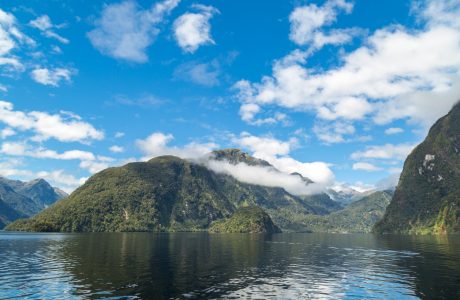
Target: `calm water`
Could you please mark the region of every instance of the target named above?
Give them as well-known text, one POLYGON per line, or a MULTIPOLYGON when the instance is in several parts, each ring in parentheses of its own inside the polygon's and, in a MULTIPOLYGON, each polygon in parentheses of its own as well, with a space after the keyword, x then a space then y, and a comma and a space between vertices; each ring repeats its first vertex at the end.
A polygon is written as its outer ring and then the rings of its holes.
POLYGON ((18 298, 61 299, 65 298, 172 299, 218 298, 237 299, 241 298, 262 299, 297 299, 384 298, 388 299, 437 298, 460 299, 460 236, 434 237, 313 234, 277 234, 272 236, 237 234, 210 235, 203 233, 155 234, 141 233, 55 234, 24 234, 0 233, 0 299, 18 298))

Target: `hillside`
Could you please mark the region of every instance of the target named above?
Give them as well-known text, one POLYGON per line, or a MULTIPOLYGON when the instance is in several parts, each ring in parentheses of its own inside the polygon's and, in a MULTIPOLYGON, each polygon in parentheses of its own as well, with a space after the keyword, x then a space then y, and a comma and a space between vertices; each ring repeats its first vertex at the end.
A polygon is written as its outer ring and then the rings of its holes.
MULTIPOLYGON (((214 221, 231 216, 238 207, 256 205, 264 209, 278 226, 290 230, 305 230, 299 220, 305 215, 314 213, 314 209, 303 199, 288 193, 282 188, 265 187, 243 183, 228 175, 214 173, 202 165, 172 156, 160 156, 145 162, 131 163, 121 167, 106 169, 88 179, 86 183, 65 199, 57 203, 30 220, 18 222, 8 227, 11 230, 63 231, 180 231, 205 230, 214 221)), ((242 152, 236 153, 233 149, 217 152, 221 160, 228 153, 235 163, 243 159, 264 164, 266 163, 250 158, 242 152)))
POLYGON ((444 233, 460 231, 460 102, 445 116, 439 119, 431 128, 425 140, 412 151, 405 161, 403 170, 393 198, 387 209, 383 219, 377 223, 374 230, 379 233, 444 233))
POLYGON ((389 191, 378 191, 350 204, 343 209, 323 216, 310 215, 306 216, 305 221, 306 226, 313 232, 340 232, 344 233, 359 232, 371 232, 372 228, 377 221, 381 219, 385 212, 386 208, 390 202, 393 193, 389 191))
POLYGON ((280 233, 281 231, 273 222, 268 214, 264 210, 259 207, 255 206, 251 206, 249 207, 242 207, 238 209, 233 213, 231 217, 223 220, 218 220, 211 224, 209 231, 219 233, 280 233))

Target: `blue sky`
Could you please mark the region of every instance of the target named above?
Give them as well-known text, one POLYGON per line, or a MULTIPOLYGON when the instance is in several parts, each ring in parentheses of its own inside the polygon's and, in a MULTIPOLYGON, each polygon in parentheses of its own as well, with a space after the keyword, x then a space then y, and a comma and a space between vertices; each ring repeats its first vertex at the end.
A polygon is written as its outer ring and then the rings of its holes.
POLYGON ((326 186, 344 183, 361 188, 370 188, 397 179, 405 157, 415 145, 423 139, 430 125, 447 112, 460 97, 460 0, 397 1, 344 1, 195 1, 166 0, 158 1, 0 1, 0 175, 26 180, 41 176, 69 192, 101 169, 164 154, 172 154, 188 158, 197 158, 214 149, 237 147, 268 161, 285 173, 297 171, 326 186))

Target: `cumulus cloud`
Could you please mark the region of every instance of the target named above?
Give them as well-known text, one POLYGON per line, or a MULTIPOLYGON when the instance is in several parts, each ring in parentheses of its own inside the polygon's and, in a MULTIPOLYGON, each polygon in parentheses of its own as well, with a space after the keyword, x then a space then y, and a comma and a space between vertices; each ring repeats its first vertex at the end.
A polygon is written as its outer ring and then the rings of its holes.
POLYGON ((57 87, 61 81, 65 81, 70 82, 71 80, 72 70, 63 68, 47 69, 49 68, 37 68, 32 71, 30 75, 32 79, 38 83, 45 85, 49 85, 52 86, 57 87))
POLYGON ((153 157, 164 155, 172 155, 187 159, 194 158, 199 158, 204 156, 219 146, 214 143, 199 143, 193 142, 186 145, 182 147, 172 146, 167 145, 175 138, 170 134, 166 134, 159 132, 155 132, 150 135, 144 139, 140 139, 136 140, 136 145, 141 151, 144 155, 145 160, 149 159, 153 157))
POLYGON ((371 172, 376 171, 380 171, 381 169, 373 164, 365 162, 356 162, 358 163, 354 163, 352 167, 353 170, 361 170, 371 172))
POLYGON ((55 29, 59 27, 59 26, 54 25, 48 15, 43 15, 29 22, 29 25, 40 30, 44 36, 48 37, 49 38, 53 38, 60 42, 64 44, 68 44, 69 40, 56 33, 56 32, 52 30, 55 29))
POLYGON ((328 0, 319 8, 316 4, 312 4, 296 7, 289 17, 289 20, 291 24, 290 39, 294 42, 299 45, 313 44, 315 47, 319 48, 326 44, 342 44, 350 41, 354 30, 347 29, 339 30, 333 30, 329 33, 324 33, 321 29, 323 26, 332 24, 336 19, 338 13, 342 11, 349 14, 353 8, 353 4, 344 0, 328 0))
POLYGON ((104 133, 96 129, 90 124, 81 120, 81 117, 64 112, 57 114, 50 114, 46 112, 36 111, 25 112, 16 110, 11 102, 0 101, 0 121, 13 129, 21 131, 31 131, 36 135, 32 138, 35 140, 47 140, 52 138, 64 142, 79 142, 84 143, 93 140, 102 140, 104 137, 104 133))
MULTIPOLYGON (((429 0, 416 11, 423 22, 423 26, 417 29, 407 28, 401 25, 393 25, 379 29, 370 35, 361 46, 349 52, 339 51, 339 66, 319 69, 307 66, 307 58, 312 52, 297 50, 274 62, 271 76, 263 76, 260 82, 239 81, 235 86, 238 91, 238 97, 244 107, 252 107, 251 119, 261 112, 263 107, 276 105, 285 108, 316 113, 317 118, 325 120, 372 121, 376 124, 387 124, 395 120, 402 119, 424 127, 432 123, 438 118, 446 113, 459 98, 460 90, 460 24, 454 16, 460 14, 459 1, 447 1, 429 0)), ((300 43, 302 35, 293 35, 300 43)))
POLYGON ((135 1, 126 1, 114 4, 106 5, 102 11, 101 16, 95 23, 97 27, 87 34, 93 46, 103 54, 119 59, 137 63, 144 63, 148 60, 147 49, 154 41, 160 30, 158 26, 171 11, 179 4, 180 0, 164 0, 153 5, 150 9, 142 10, 135 1))
POLYGON ((233 137, 233 142, 239 146, 250 151, 253 156, 267 161, 280 171, 289 174, 296 172, 302 175, 302 176, 310 179, 316 183, 315 190, 320 190, 334 181, 334 174, 330 168, 330 164, 323 162, 303 162, 296 160, 289 155, 292 150, 297 146, 298 142, 297 138, 292 138, 286 141, 281 141, 272 137, 264 137, 254 136, 245 132, 238 137, 233 137))
POLYGON ((200 46, 215 43, 211 36, 211 29, 210 20, 215 14, 219 12, 215 7, 200 5, 195 4, 192 7, 198 11, 193 13, 188 12, 180 16, 174 23, 174 35, 179 46, 186 52, 192 53, 196 51, 200 46))

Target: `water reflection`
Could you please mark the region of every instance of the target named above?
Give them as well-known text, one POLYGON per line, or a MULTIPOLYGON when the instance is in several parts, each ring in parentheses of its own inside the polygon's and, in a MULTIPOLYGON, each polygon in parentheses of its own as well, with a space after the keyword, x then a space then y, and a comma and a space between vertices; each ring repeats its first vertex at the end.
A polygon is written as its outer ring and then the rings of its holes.
POLYGON ((262 235, 187 233, 165 234, 133 233, 59 234, 22 234, 0 233, 0 298, 105 298, 114 297, 152 299, 215 298, 281 298, 285 299, 326 298, 460 298, 460 244, 458 236, 436 237, 310 234, 290 234, 262 235))

